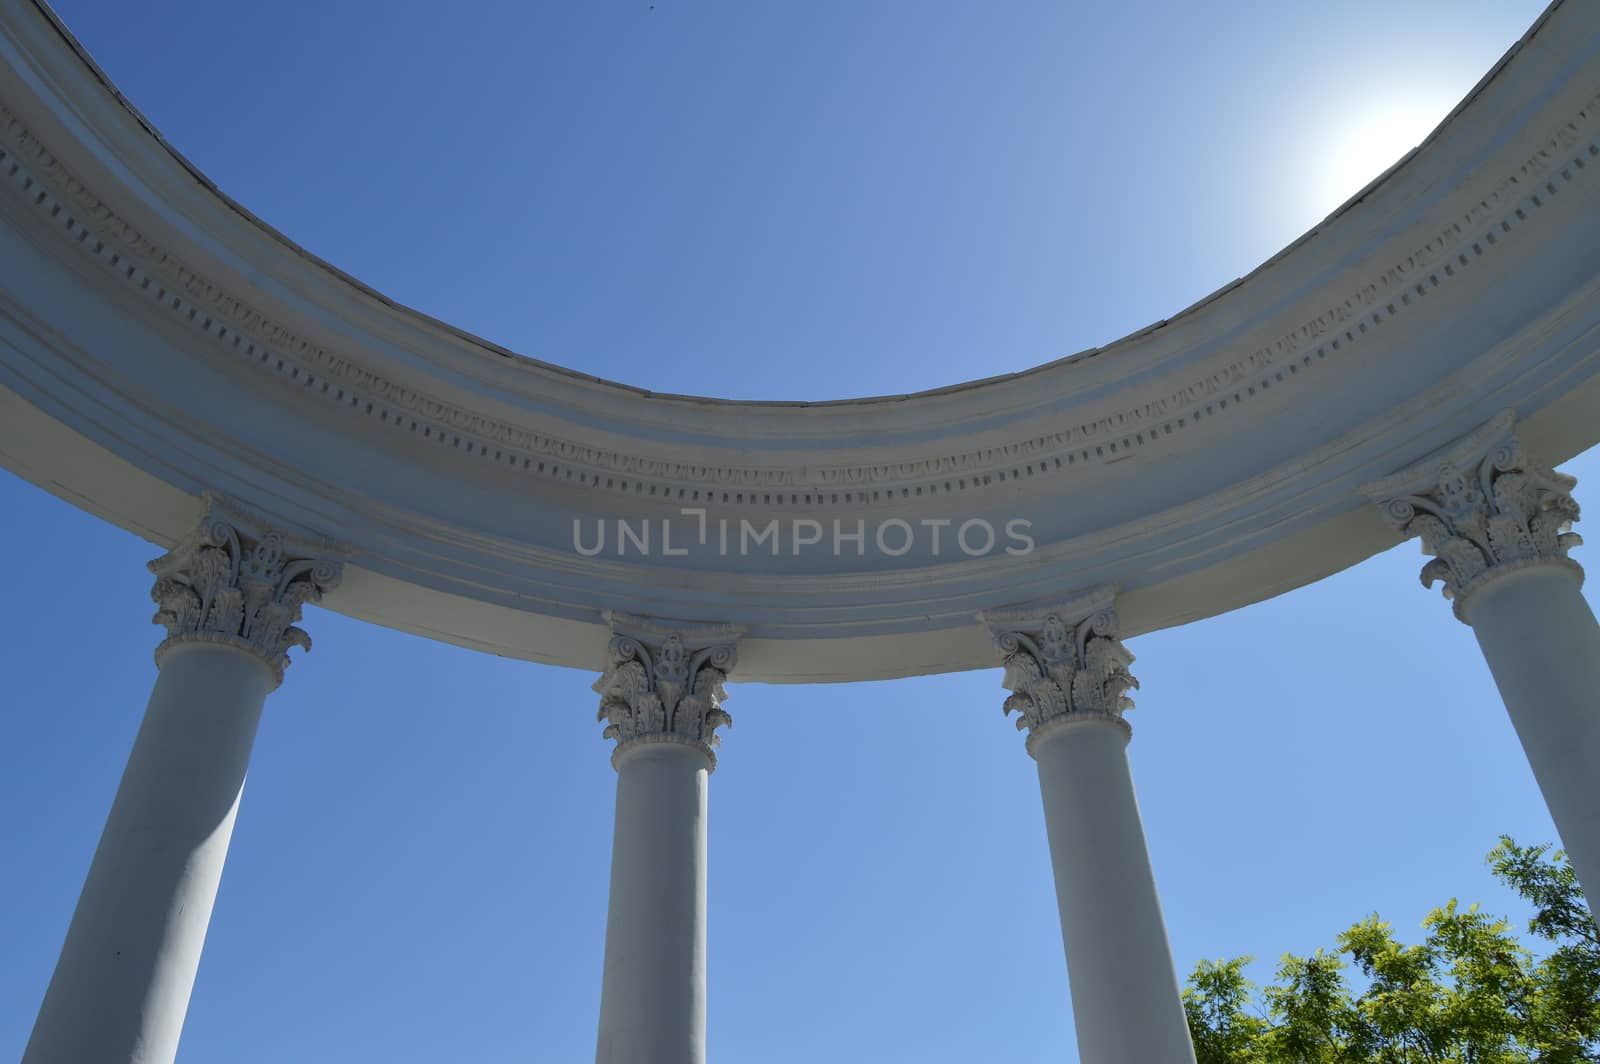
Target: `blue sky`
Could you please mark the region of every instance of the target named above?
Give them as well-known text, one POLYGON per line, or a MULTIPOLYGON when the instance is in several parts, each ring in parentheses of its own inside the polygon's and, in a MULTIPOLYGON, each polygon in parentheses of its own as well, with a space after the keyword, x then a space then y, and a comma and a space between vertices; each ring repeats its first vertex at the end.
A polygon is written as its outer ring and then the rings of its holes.
MULTIPOLYGON (((120 86, 222 188, 294 239, 391 296, 530 355, 653 388, 739 397, 816 398, 914 390, 1019 368, 1104 342, 1178 310, 1255 265, 1320 219, 1438 120, 1539 14, 1530 2, 1119 5, 546 3, 219 5, 62 1, 57 9, 120 86)), ((614 785, 587 674, 485 657, 314 611, 306 624, 317 643, 268 704, 179 1059, 187 1062, 570 1061, 593 1057, 614 785)), ((1035 775, 992 671, 872 685, 731 688, 732 728, 712 785, 710 1039, 718 1061, 1075 1061, 1070 1008, 1035 775)), ((1415 577, 1423 557, 1410 543, 1319 584, 1246 610, 1130 641, 1141 683, 1131 756, 1178 968, 1221 956, 1309 951, 1374 909, 1411 935, 1428 908, 1453 895, 1521 915, 1481 865, 1499 832, 1544 842, 1555 835, 1471 635, 1415 577)), ((9 476, 0 479, 12 604, 0 614, 9 696, 0 719, 0 1057, 21 1053, 153 677, 147 545, 9 476)), ((1600 484, 1593 453, 1564 468, 1600 484)))

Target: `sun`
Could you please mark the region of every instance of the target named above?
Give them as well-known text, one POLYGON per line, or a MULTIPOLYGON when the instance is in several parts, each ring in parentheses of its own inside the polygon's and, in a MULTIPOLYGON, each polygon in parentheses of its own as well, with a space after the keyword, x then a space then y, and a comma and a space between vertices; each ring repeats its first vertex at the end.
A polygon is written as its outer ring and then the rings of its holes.
POLYGON ((1439 125, 1453 104, 1440 98, 1396 97, 1376 101, 1347 111, 1333 127, 1326 141, 1314 183, 1319 208, 1330 212, 1346 202, 1416 147, 1439 125))

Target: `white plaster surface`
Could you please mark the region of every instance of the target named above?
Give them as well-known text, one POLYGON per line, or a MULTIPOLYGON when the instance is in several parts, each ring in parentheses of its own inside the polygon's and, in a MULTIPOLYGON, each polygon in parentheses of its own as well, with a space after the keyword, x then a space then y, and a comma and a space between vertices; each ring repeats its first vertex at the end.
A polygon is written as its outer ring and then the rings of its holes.
POLYGON ((1126 753, 1129 731, 1120 720, 1093 717, 1055 724, 1034 743, 1067 961, 1080 1059, 1085 1064, 1192 1064, 1194 1059, 1126 753))
POLYGON ((246 651, 210 643, 177 644, 167 651, 23 1059, 24 1064, 170 1064, 174 1059, 231 835, 261 710, 277 679, 263 660, 246 651))
POLYGON ((706 944, 707 796, 710 761, 702 749, 681 743, 657 742, 632 746, 619 753, 616 813, 596 1064, 704 1064, 706 1057, 706 944))
POLYGON ((1580 590, 1580 576, 1575 566, 1557 563, 1530 566, 1500 575, 1472 593, 1462 606, 1465 618, 1473 629, 1565 847, 1588 899, 1600 899, 1600 626, 1580 590))
POLYGON ((327 605, 346 614, 498 654, 589 668, 606 645, 606 610, 741 626, 741 680, 798 682, 871 679, 989 666, 992 658, 975 613, 1115 583, 1127 636, 1184 623, 1290 590, 1359 561, 1395 542, 1358 487, 1417 460, 1501 410, 1515 410, 1528 446, 1555 463, 1600 440, 1600 5, 1556 3, 1415 154, 1248 276, 1126 338, 1018 373, 917 394, 830 402, 738 402, 646 392, 517 355, 394 303, 296 246, 221 193, 147 125, 36 0, 0 0, 0 418, 0 464, 120 525, 168 546, 193 527, 202 491, 219 492, 282 529, 351 545, 350 577, 327 605), (763 525, 873 528, 892 518, 920 529, 911 551, 724 552, 718 528, 763 525), (968 520, 1003 528, 1027 520, 1034 551, 966 556, 952 538, 968 520), (574 549, 574 523, 610 522, 612 548, 591 557, 574 549), (622 521, 655 534, 651 554, 616 550, 622 521), (922 524, 948 522, 942 552, 922 524))
MULTIPOLYGON (((747 403, 649 393, 515 355, 389 301, 286 240, 222 194, 150 130, 35 0, 0 0, 0 396, 0 463, 95 514, 167 546, 193 528, 202 491, 218 491, 284 528, 350 545, 350 576, 327 604, 350 615, 490 652, 588 668, 603 657, 609 610, 740 627, 740 680, 867 680, 993 664, 979 613, 1115 584, 1128 636, 1212 615, 1322 578, 1395 542, 1359 486, 1427 456, 1500 410, 1513 410, 1531 448, 1556 463, 1600 439, 1600 4, 1558 3, 1413 156, 1248 277, 1128 338, 1020 373, 915 395, 820 403, 747 403), (573 519, 601 514, 658 529, 689 506, 711 525, 729 522, 1029 521, 1038 549, 1022 557, 970 557, 921 545, 907 554, 721 555, 716 536, 676 541, 688 554, 585 555, 573 549, 573 519)), ((168 653, 24 1061, 171 1064, 272 670, 234 647, 193 643, 168 653)), ((1193 1061, 1119 720, 1089 717, 1050 725, 1030 747, 1037 761, 1084 1064, 1162 1064, 1193 1061)), ((708 747, 650 741, 621 750, 597 1060, 607 1064, 704 1064, 708 747)), ((1600 633, 1570 570, 1537 565, 1498 577, 1472 593, 1471 622, 1580 878, 1599 894, 1600 633)))

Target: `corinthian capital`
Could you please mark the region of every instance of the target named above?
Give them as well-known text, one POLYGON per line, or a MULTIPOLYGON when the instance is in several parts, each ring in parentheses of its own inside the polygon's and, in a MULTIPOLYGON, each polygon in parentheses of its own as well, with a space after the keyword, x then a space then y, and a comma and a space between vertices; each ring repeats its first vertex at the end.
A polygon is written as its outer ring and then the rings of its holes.
POLYGON ((180 643, 202 641, 232 646, 259 656, 281 680, 291 645, 310 650, 310 636, 296 625, 303 607, 337 585, 342 574, 342 549, 326 542, 295 537, 270 528, 207 492, 207 511, 198 526, 176 547, 147 566, 157 578, 150 594, 159 608, 152 621, 165 626, 169 635, 155 651, 158 663, 166 650, 180 643))
POLYGON ((1568 530, 1580 513, 1571 493, 1577 480, 1531 460, 1516 437, 1514 414, 1507 411, 1433 458, 1363 488, 1364 493, 1380 505, 1385 522, 1405 535, 1420 537, 1423 550, 1435 556, 1420 571, 1424 587, 1439 581, 1460 619, 1467 595, 1501 574, 1534 565, 1559 565, 1583 572, 1566 554, 1583 540, 1568 530))
POLYGON ((1003 705, 1005 714, 1018 713, 1017 729, 1029 731, 1027 747, 1031 754, 1042 733, 1071 720, 1106 719, 1128 728, 1121 714, 1134 706, 1126 692, 1139 686, 1129 669, 1134 657, 1119 640, 1113 588, 1106 588, 1054 608, 986 611, 979 619, 989 626, 1004 667, 1003 686, 1012 692, 1003 705))
POLYGON ((646 743, 673 743, 691 746, 706 754, 714 770, 716 760, 714 750, 720 742, 715 729, 733 722, 722 706, 728 674, 735 665, 738 628, 731 626, 691 627, 608 612, 612 633, 605 670, 592 689, 602 696, 597 718, 607 724, 602 736, 618 740, 611 759, 615 767, 623 750, 646 743))

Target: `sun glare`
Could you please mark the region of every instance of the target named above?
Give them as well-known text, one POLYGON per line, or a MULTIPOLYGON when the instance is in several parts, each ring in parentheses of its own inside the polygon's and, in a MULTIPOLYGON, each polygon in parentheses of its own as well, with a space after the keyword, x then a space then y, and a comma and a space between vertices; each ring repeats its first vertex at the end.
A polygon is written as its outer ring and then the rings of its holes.
POLYGON ((1328 139, 1317 182, 1319 206, 1324 212, 1331 212, 1357 193, 1425 139, 1450 110, 1451 104, 1442 100, 1410 98, 1378 102, 1348 114, 1346 120, 1328 139))

